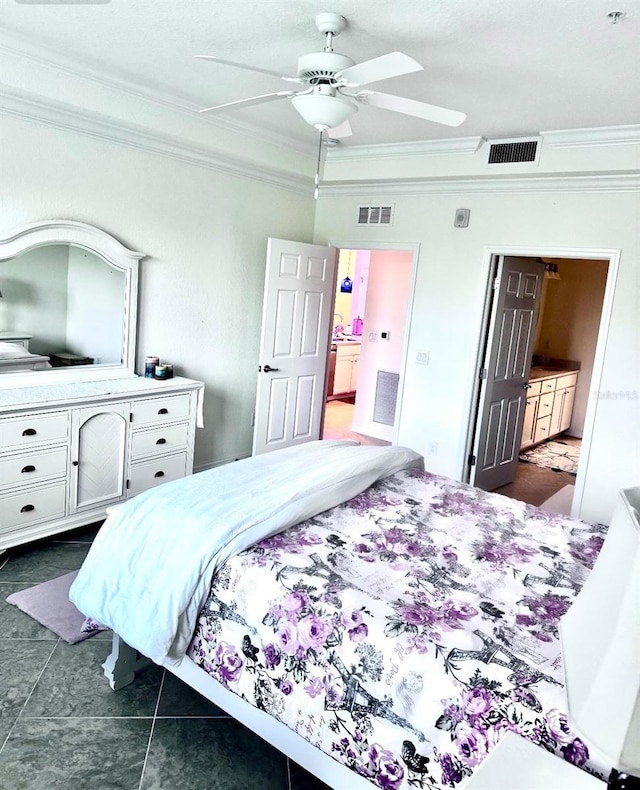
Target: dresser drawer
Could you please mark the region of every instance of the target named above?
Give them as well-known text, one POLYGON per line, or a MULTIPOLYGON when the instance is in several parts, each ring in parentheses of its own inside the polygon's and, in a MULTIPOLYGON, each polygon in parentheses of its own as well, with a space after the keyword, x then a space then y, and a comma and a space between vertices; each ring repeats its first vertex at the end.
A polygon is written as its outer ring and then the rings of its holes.
POLYGON ((527 397, 535 396, 540 394, 541 390, 541 380, 533 380, 535 381, 528 382, 529 386, 527 390, 527 397))
POLYGON ((68 415, 66 411, 47 414, 35 414, 0 420, 0 451, 12 448, 26 447, 49 442, 66 440, 68 433, 68 415))
POLYGON ((558 377, 556 387, 558 390, 569 387, 577 385, 577 372, 576 372, 558 377))
POLYGON ((18 484, 24 485, 35 482, 48 477, 65 476, 67 469, 67 447, 62 447, 57 449, 34 451, 30 453, 22 453, 0 458, 0 486, 10 486, 18 484))
POLYGON ((187 459, 187 453, 180 453, 140 463, 132 464, 129 485, 129 496, 134 495, 148 489, 166 482, 184 477, 186 475, 187 459))
POLYGON ((134 429, 146 425, 152 425, 157 423, 189 419, 191 397, 187 394, 182 395, 170 396, 156 399, 144 400, 132 403, 132 421, 134 429))
POLYGON ((554 377, 549 379, 545 379, 541 381, 541 393, 543 394, 546 392, 551 392, 555 391, 556 385, 556 380, 554 377))
POLYGON ((186 448, 189 432, 189 423, 182 423, 177 425, 162 426, 155 429, 133 432, 131 443, 131 460, 135 461, 142 457, 153 455, 165 454, 186 448))
POLYGON ((541 395, 539 401, 539 405, 537 415, 538 418, 541 418, 551 414, 552 413, 554 398, 554 392, 548 392, 541 395))
POLYGON ((55 485, 34 488, 17 494, 7 495, 0 498, 0 534, 7 532, 11 529, 44 520, 62 517, 65 513, 66 491, 66 480, 55 485))

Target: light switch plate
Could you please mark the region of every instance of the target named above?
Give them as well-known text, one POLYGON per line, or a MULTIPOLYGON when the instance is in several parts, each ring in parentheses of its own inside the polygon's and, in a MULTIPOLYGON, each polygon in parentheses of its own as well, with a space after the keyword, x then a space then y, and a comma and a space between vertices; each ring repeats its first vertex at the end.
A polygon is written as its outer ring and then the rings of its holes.
POLYGON ((468 227, 469 223, 470 213, 470 209, 462 208, 456 210, 454 220, 454 227, 463 228, 468 227))

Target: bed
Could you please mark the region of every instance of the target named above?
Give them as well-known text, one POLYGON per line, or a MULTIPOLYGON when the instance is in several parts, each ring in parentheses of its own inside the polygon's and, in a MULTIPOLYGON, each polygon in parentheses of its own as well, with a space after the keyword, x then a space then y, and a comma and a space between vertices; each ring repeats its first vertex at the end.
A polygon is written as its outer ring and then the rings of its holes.
POLYGON ((31 353, 22 344, 0 341, 0 372, 11 372, 29 370, 40 370, 47 369, 51 367, 48 356, 31 353))
POLYGON ((115 509, 99 533, 71 591, 71 599, 87 617, 87 627, 111 627, 117 636, 104 668, 114 687, 131 681, 144 655, 163 665, 333 787, 404 789, 412 787, 446 788, 462 786, 506 731, 515 732, 594 775, 609 771, 571 729, 567 719, 557 622, 580 590, 603 542, 605 527, 569 519, 423 471, 421 458, 405 448, 364 448, 348 442, 319 442, 246 460, 164 485, 115 509))

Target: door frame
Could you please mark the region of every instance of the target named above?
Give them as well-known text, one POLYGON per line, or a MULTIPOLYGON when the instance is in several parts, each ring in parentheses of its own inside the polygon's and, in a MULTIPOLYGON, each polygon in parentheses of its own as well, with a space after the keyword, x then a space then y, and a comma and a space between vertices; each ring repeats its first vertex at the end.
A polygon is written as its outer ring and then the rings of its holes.
MULTIPOLYGON (((478 419, 480 383, 479 372, 482 366, 488 341, 489 324, 493 297, 493 285, 499 256, 558 258, 604 261, 608 263, 607 276, 596 343, 590 387, 591 392, 599 392, 621 253, 621 249, 542 246, 484 245, 482 265, 484 289, 483 304, 479 328, 479 336, 467 410, 469 417, 464 463, 461 479, 469 483, 470 473, 468 458, 472 452, 478 419)), ((597 413, 598 399, 590 396, 587 404, 580 456, 571 511, 571 516, 578 517, 581 511, 588 462, 597 413)))
MULTIPOLYGON (((348 241, 341 240, 337 241, 329 241, 328 245, 337 249, 338 257, 341 250, 362 250, 388 252, 408 252, 412 254, 412 264, 403 334, 403 340, 395 418, 393 429, 393 444, 397 444, 399 432, 408 358, 409 337, 412 320, 414 301, 420 250, 420 243, 416 242, 348 241)), ((327 353, 327 371, 330 349, 330 344, 327 353)))

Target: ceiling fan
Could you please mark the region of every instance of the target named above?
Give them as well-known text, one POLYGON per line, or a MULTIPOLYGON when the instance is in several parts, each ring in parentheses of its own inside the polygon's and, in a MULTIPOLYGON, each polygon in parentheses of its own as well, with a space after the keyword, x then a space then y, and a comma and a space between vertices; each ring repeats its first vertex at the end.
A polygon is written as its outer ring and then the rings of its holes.
POLYGON ((412 58, 400 52, 393 52, 356 64, 350 57, 333 51, 333 39, 345 29, 348 20, 336 13, 321 13, 316 16, 315 24, 319 31, 327 37, 323 51, 302 55, 298 60, 297 76, 286 76, 270 70, 221 59, 213 55, 199 55, 194 57, 269 75, 302 86, 301 90, 284 90, 229 102, 200 110, 200 112, 211 112, 230 108, 251 106, 287 98, 305 121, 331 138, 349 137, 352 133, 349 118, 357 112, 360 105, 368 105, 455 127, 462 123, 466 117, 464 113, 406 98, 362 88, 376 82, 422 70, 422 66, 412 58))

